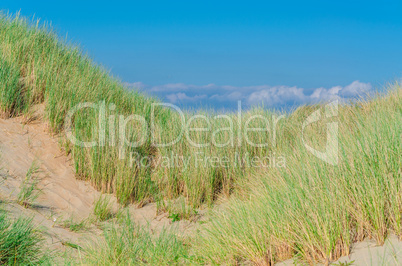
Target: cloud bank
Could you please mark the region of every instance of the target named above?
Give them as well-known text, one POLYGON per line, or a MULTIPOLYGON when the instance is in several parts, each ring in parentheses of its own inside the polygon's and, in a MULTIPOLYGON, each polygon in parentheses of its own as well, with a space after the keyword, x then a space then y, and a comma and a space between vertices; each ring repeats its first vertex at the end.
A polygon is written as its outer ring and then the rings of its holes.
POLYGON ((177 105, 183 108, 212 108, 218 110, 222 109, 231 110, 235 110, 238 105, 238 101, 242 101, 242 108, 248 108, 254 105, 261 105, 267 108, 288 109, 302 105, 334 100, 337 99, 344 102, 369 94, 373 89, 370 83, 364 83, 359 81, 355 81, 346 86, 336 86, 329 88, 322 87, 308 90, 299 87, 281 86, 270 86, 266 85, 258 86, 246 86, 242 87, 230 86, 219 86, 214 84, 210 84, 203 86, 189 85, 181 83, 160 85, 158 86, 148 86, 140 82, 132 83, 126 83, 127 88, 133 88, 146 93, 157 97, 164 101, 177 105))

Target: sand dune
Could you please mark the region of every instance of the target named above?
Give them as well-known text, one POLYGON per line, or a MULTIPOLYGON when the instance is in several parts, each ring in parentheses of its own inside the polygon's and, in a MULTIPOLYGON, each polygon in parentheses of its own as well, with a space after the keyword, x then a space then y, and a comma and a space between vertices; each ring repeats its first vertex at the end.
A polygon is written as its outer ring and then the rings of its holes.
MULTIPOLYGON (((48 244, 53 248, 64 249, 63 243, 69 242, 82 244, 87 243, 90 238, 101 236, 101 230, 95 226, 91 226, 90 230, 78 234, 63 228, 59 225, 60 221, 72 218, 77 221, 90 217, 93 211, 95 200, 102 194, 87 182, 76 178, 72 161, 60 148, 57 136, 49 135, 47 125, 42 121, 43 111, 43 106, 37 106, 37 111, 35 112, 36 120, 24 126, 24 118, 0 119, 0 144, 1 164, 0 173, 3 180, 0 189, 0 199, 6 200, 6 210, 13 216, 33 217, 34 224, 45 229, 48 244), (42 191, 32 208, 24 208, 15 202, 26 174, 34 162, 39 166, 38 177, 40 181, 38 186, 42 191)), ((133 220, 140 225, 148 226, 151 230, 156 232, 164 227, 170 227, 172 222, 166 213, 157 213, 156 204, 148 204, 140 208, 129 206, 129 211, 133 220)), ((183 233, 193 227, 193 223, 186 221, 181 221, 174 225, 183 233)), ((110 196, 117 212, 118 206, 115 196, 110 196)))

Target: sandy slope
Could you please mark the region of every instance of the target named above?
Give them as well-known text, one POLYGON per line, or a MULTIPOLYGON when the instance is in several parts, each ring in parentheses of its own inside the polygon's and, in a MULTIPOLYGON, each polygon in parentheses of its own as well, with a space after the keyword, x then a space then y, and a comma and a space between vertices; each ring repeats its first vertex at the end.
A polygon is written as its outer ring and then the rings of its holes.
MULTIPOLYGON (((61 227, 58 222, 73 217, 76 221, 88 218, 92 215, 94 201, 99 197, 100 193, 93 188, 88 182, 76 179, 71 159, 65 156, 64 152, 60 150, 57 136, 51 136, 48 132, 47 127, 42 118, 43 106, 37 106, 36 120, 26 125, 22 124, 24 118, 0 119, 0 200, 7 201, 6 208, 14 217, 21 216, 33 217, 35 223, 46 230, 48 238, 48 243, 57 248, 61 247, 63 242, 82 243, 89 237, 98 235, 102 232, 94 226, 87 232, 77 234, 61 227), (21 185, 29 169, 34 162, 40 167, 38 175, 40 179, 39 187, 42 191, 33 208, 26 209, 15 203, 21 185)), ((157 214, 155 204, 148 204, 141 208, 130 206, 129 210, 133 220, 139 224, 148 226, 153 231, 158 231, 164 227, 170 227, 172 223, 167 214, 157 214)), ((181 221, 173 225, 183 233, 192 228, 194 224, 187 221, 181 221)), ((116 211, 118 207, 116 199, 112 197, 116 211)))
POLYGON ((57 143, 57 138, 49 136, 46 132, 46 125, 37 120, 28 125, 21 125, 21 118, 13 118, 15 119, 0 120, 0 149, 3 172, 5 171, 8 176, 5 183, 2 187, 2 194, 11 195, 11 198, 15 198, 21 183, 29 169, 34 162, 40 167, 40 171, 38 175, 41 180, 39 187, 43 189, 43 193, 37 201, 42 205, 65 213, 77 215, 79 218, 89 216, 94 200, 99 194, 89 184, 75 179, 73 169, 71 168, 69 159, 64 156, 57 143))
MULTIPOLYGON (((353 244, 351 254, 348 256, 343 257, 330 265, 360 265, 364 266, 373 265, 382 265, 386 266, 391 265, 402 265, 402 242, 398 240, 396 236, 390 236, 386 241, 383 246, 379 246, 372 240, 365 240, 365 241, 353 244)), ((292 259, 277 264, 278 266, 293 265, 297 265, 296 261, 292 259)))

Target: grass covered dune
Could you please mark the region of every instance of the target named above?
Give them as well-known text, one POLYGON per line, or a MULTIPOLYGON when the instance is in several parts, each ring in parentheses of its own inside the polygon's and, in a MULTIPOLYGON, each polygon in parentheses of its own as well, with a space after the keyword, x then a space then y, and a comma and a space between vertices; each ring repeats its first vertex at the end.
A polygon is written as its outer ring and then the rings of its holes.
POLYGON ((244 187, 243 194, 233 198, 224 211, 215 212, 207 226, 207 232, 200 237, 200 241, 195 247, 197 253, 209 263, 224 263, 228 261, 234 264, 246 260, 259 264, 268 264, 280 261, 296 256, 302 261, 311 263, 318 262, 328 263, 349 254, 352 243, 368 238, 375 239, 378 244, 382 245, 389 234, 395 234, 402 240, 402 89, 396 84, 387 96, 376 98, 357 106, 345 106, 339 109, 339 165, 335 167, 311 159, 299 149, 293 150, 292 156, 288 156, 288 168, 283 172, 272 172, 268 174, 258 174, 251 179, 249 185, 244 187))
MULTIPOLYGON (((192 161, 187 167, 143 167, 133 164, 129 154, 135 153, 143 157, 156 158, 169 156, 173 153, 188 158, 196 152, 202 152, 207 156, 225 156, 232 157, 236 152, 242 156, 248 153, 255 155, 269 155, 273 148, 267 149, 251 147, 245 141, 223 148, 211 145, 203 148, 195 147, 183 138, 176 145, 156 149, 154 143, 168 143, 182 134, 182 118, 176 111, 158 106, 152 111, 154 100, 135 92, 129 91, 116 79, 112 77, 101 67, 95 64, 77 48, 60 41, 48 28, 27 22, 24 18, 1 15, 0 20, 0 63, 2 67, 0 74, 0 109, 4 117, 22 115, 29 116, 32 105, 44 103, 46 116, 51 130, 55 133, 63 133, 65 118, 69 111, 78 104, 86 102, 95 104, 103 103, 105 107, 104 117, 116 116, 115 122, 108 121, 108 129, 104 131, 106 145, 84 148, 73 145, 67 140, 62 144, 66 151, 72 154, 77 174, 80 178, 90 180, 99 190, 115 193, 121 203, 156 201, 163 198, 175 199, 183 194, 189 204, 196 207, 204 204, 211 205, 219 194, 230 195, 238 180, 247 175, 250 169, 243 167, 201 167, 192 161), (119 137, 119 115, 127 116, 136 115, 143 117, 146 127, 151 128, 151 113, 153 114, 155 127, 152 131, 152 139, 149 135, 140 147, 131 147, 116 141, 109 142, 114 136, 119 137), (121 154, 127 155, 121 159, 121 154)), ((85 141, 96 139, 100 130, 98 113, 92 109, 85 109, 74 115, 72 129, 74 135, 77 139, 85 141)), ((141 141, 144 123, 133 121, 126 126, 125 134, 130 142, 141 141)), ((205 132, 190 132, 193 143, 211 143, 212 135, 205 132)), ((230 126, 228 119, 211 119, 211 131, 230 126)), ((231 140, 227 133, 223 132, 214 136, 217 143, 226 143, 231 140)), ((230 116, 232 124, 243 123, 254 113, 245 113, 240 122, 235 114, 230 116)), ((256 144, 269 138, 269 134, 249 136, 256 144)), ((205 121, 201 119, 192 122, 192 127, 205 127, 205 121)), ((262 109, 254 111, 267 115, 271 113, 262 109)), ((187 121, 195 114, 183 113, 187 121)), ((237 136, 237 126, 232 132, 237 136)), ((205 113, 209 118, 213 115, 205 113)), ((294 133, 289 131, 289 137, 294 133)))
MULTIPOLYGON (((112 115, 141 115, 149 128, 153 114, 157 126, 153 132, 153 138, 147 138, 141 146, 111 145, 109 141, 119 134, 117 126, 105 131, 108 145, 87 148, 73 145, 65 137, 61 137, 61 146, 73 156, 77 177, 90 181, 101 191, 114 193, 122 204, 133 202, 142 203, 150 201, 162 202, 182 196, 190 206, 212 205, 220 196, 229 200, 219 211, 214 211, 199 235, 184 246, 175 240, 174 262, 208 264, 233 264, 250 262, 261 265, 270 264, 293 257, 309 263, 321 262, 328 263, 348 254, 352 243, 367 238, 373 238, 381 245, 390 233, 402 236, 402 89, 399 84, 391 85, 387 95, 379 95, 368 100, 340 106, 336 117, 339 133, 338 164, 334 166, 315 157, 305 147, 304 139, 312 146, 324 149, 327 140, 326 121, 322 120, 307 128, 302 136, 302 125, 306 118, 324 105, 304 106, 285 116, 275 126, 276 131, 250 132, 249 139, 253 143, 270 143, 265 147, 257 147, 242 139, 235 139, 235 145, 195 147, 184 138, 174 145, 166 147, 156 147, 155 143, 167 142, 180 134, 182 118, 176 111, 158 106, 151 112, 156 100, 125 89, 123 85, 77 49, 61 41, 47 28, 18 17, 0 15, 0 109, 3 117, 24 116, 29 119, 34 105, 44 103, 46 118, 53 133, 63 133, 65 117, 71 108, 82 102, 105 103, 105 117, 112 115), (160 158, 175 153, 185 157, 200 152, 210 157, 225 157, 246 156, 269 157, 274 154, 286 157, 286 167, 252 167, 244 161, 230 167, 204 167, 192 161, 185 167, 146 167, 136 164, 127 156, 120 158, 122 152, 126 154, 135 153, 150 158, 160 158)), ((137 251, 125 249, 126 243, 143 243, 134 239, 127 239, 116 232, 98 255, 91 253, 90 258, 113 263, 136 261, 137 251)), ((276 122, 281 115, 261 108, 256 108, 241 115, 229 114, 230 119, 212 119, 209 127, 212 131, 229 127, 237 137, 240 129, 230 124, 245 126, 251 116, 269 117, 276 122)), ((73 134, 83 140, 90 140, 99 135, 98 113, 90 109, 75 114, 72 128, 73 134)), ((194 143, 231 143, 231 135, 224 131, 214 136, 201 131, 189 133, 194 143)), ((141 123, 132 122, 127 125, 126 132, 132 142, 141 138, 141 123)), ((213 118, 216 114, 203 112, 193 113, 187 112, 182 115, 188 120, 197 115, 213 118)), ((197 119, 192 127, 207 127, 205 120, 197 119)), ((256 119, 251 122, 255 127, 265 127, 264 121, 256 119)), ((159 262, 157 256, 150 251, 148 256, 159 262)))

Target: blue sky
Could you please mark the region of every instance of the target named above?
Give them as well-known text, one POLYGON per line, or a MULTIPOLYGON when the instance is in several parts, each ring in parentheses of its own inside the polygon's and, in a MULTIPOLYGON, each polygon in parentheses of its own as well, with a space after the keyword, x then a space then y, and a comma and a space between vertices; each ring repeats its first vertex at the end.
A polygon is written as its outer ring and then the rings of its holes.
MULTIPOLYGON (((192 105, 209 104, 217 108, 228 107, 239 99, 251 104, 257 103, 249 99, 262 99, 265 104, 276 107, 302 103, 311 99, 313 94, 320 90, 326 95, 331 92, 349 94, 358 87, 365 91, 400 78, 402 71, 402 3, 398 1, 199 1, 69 1, 63 2, 3 0, 0 4, 0 8, 14 13, 20 9, 23 16, 34 16, 51 22, 59 34, 78 44, 98 62, 102 64, 123 81, 175 103, 192 105)), ((326 99, 320 96, 316 99, 326 99)))

